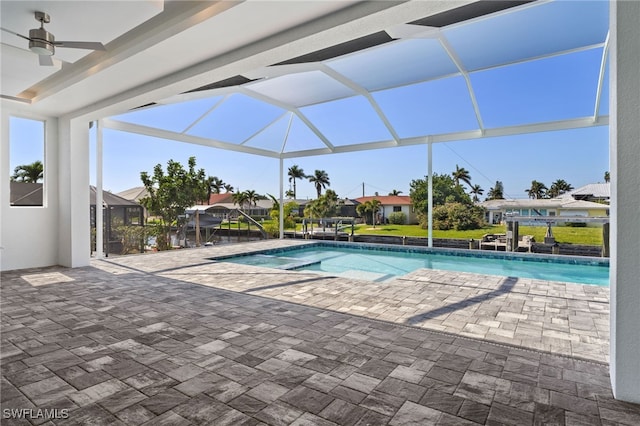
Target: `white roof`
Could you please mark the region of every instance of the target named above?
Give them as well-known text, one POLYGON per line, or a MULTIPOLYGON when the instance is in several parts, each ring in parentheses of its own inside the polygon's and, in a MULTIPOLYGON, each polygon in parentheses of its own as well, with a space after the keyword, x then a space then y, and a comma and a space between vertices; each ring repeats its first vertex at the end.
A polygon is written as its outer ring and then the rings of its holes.
POLYGON ((549 199, 517 199, 487 200, 478 204, 490 210, 527 209, 555 209, 578 210, 592 209, 597 210, 606 210, 610 208, 608 205, 601 204, 593 202, 581 200, 575 200, 572 198, 559 198, 549 199))
POLYGON ((134 187, 117 193, 115 194, 125 199, 138 202, 140 199, 144 198, 149 194, 145 187, 134 187))
POLYGON ((207 209, 213 207, 212 205, 195 205, 185 209, 186 214, 187 213, 195 213, 196 211, 205 212, 206 212, 207 209))
POLYGON ((591 183, 564 194, 563 193, 563 198, 571 198, 575 196, 591 196, 595 198, 602 198, 606 199, 610 198, 610 183, 591 183))
POLYGON ((568 200, 570 201, 563 202, 561 208, 564 209, 576 210, 578 209, 582 210, 586 209, 595 210, 607 210, 611 207, 606 204, 602 204, 583 200, 568 200))

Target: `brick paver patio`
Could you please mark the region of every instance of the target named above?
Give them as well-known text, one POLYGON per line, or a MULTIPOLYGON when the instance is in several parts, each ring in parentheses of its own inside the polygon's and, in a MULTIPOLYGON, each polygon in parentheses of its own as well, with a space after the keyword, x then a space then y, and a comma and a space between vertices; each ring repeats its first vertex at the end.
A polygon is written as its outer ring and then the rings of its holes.
POLYGON ((603 288, 421 270, 395 281, 376 283, 212 262, 206 257, 299 242, 269 241, 95 261, 90 268, 46 268, 2 273, 2 393, 2 424, 185 425, 189 424, 238 425, 310 425, 549 424, 584 425, 640 424, 640 407, 612 399, 606 361, 608 334, 608 292, 603 288), (37 409, 56 409, 57 419, 16 420, 17 413, 37 415, 37 409))

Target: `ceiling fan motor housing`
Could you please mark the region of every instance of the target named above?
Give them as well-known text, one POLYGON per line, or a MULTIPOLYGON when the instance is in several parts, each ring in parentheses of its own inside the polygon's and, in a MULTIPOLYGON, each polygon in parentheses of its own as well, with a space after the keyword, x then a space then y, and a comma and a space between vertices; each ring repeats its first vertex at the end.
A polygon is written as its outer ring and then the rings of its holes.
POLYGON ((52 56, 55 52, 54 42, 55 40, 54 36, 43 28, 39 28, 37 29, 31 29, 29 32, 29 49, 39 55, 52 56))

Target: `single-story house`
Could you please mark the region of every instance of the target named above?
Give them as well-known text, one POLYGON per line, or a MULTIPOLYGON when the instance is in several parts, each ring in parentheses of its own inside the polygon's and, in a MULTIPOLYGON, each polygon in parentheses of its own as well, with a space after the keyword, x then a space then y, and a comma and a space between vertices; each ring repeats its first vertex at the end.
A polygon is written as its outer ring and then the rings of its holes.
POLYGON ((549 217, 568 217, 578 218, 609 217, 609 205, 581 200, 576 200, 571 197, 560 197, 551 199, 512 199, 488 200, 478 204, 487 210, 486 217, 487 223, 496 224, 503 222, 507 215, 520 216, 522 219, 518 221, 524 225, 544 224, 544 222, 535 222, 532 218, 549 217), (532 219, 527 222, 527 218, 532 219))
POLYGON ((406 224, 414 224, 418 223, 418 219, 413 207, 410 196, 396 195, 381 196, 375 195, 377 196, 366 196, 355 199, 359 203, 364 203, 371 200, 376 199, 381 203, 379 212, 378 213, 378 222, 382 223, 386 223, 390 214, 396 212, 401 212, 405 214, 406 218, 406 224))

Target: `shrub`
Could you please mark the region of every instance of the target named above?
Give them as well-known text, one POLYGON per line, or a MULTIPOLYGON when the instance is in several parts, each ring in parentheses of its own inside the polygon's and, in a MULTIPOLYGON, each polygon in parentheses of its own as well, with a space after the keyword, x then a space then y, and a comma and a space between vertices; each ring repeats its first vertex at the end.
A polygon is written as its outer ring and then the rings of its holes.
POLYGON ((397 225, 401 225, 406 224, 406 219, 407 221, 406 214, 403 212, 394 212, 389 214, 388 219, 389 223, 392 224, 397 225))
POLYGON ((279 237, 279 223, 273 222, 268 222, 264 224, 264 229, 270 236, 275 238, 279 237))
POLYGON ((146 229, 147 227, 136 225, 122 225, 114 228, 114 233, 121 241, 122 245, 121 254, 139 253, 144 246, 145 237, 153 232, 153 229, 146 229))
POLYGON ((586 227, 588 223, 584 222, 566 222, 565 225, 567 227, 586 227))
POLYGON ((480 229, 484 224, 484 209, 477 206, 471 206, 454 202, 435 207, 433 211, 433 221, 434 229, 443 230, 448 230, 452 229, 459 230, 480 229))

